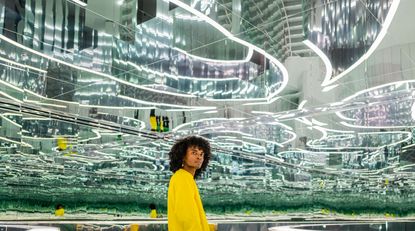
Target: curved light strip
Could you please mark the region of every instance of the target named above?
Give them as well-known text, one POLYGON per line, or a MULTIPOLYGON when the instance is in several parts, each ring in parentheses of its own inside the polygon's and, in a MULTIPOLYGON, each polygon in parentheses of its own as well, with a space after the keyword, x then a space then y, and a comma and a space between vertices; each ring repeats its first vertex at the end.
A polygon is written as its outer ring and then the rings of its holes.
POLYGON ((170 104, 163 103, 159 103, 149 102, 137 99, 122 95, 118 95, 118 97, 124 99, 134 102, 146 105, 150 105, 163 106, 179 108, 201 110, 216 110, 217 108, 218 107, 208 106, 203 107, 191 106, 185 106, 170 104))
POLYGON ((111 75, 103 73, 83 67, 78 66, 61 60, 42 53, 33 49, 27 47, 8 38, 3 35, 0 34, 0 40, 2 40, 12 44, 13 45, 27 51, 40 56, 46 59, 65 65, 75 69, 90 73, 110 79, 139 89, 146 90, 157 93, 162 93, 162 94, 178 96, 183 97, 189 97, 193 98, 197 96, 186 94, 175 93, 164 91, 158 90, 141 86, 141 85, 131 83, 127 81, 123 80, 111 75))
POLYGON ((55 104, 43 103, 38 101, 32 100, 24 100, 24 102, 34 103, 35 104, 53 107, 63 108, 67 108, 67 106, 63 105, 55 104))
POLYGON ((291 131, 286 131, 286 132, 291 134, 293 137, 292 138, 287 140, 287 141, 282 142, 281 145, 284 145, 293 141, 297 138, 297 136, 295 132, 291 131))
POLYGON ((247 118, 228 118, 230 119, 222 118, 208 118, 206 119, 201 119, 196 121, 192 121, 187 123, 182 124, 178 126, 171 130, 174 132, 175 132, 186 126, 188 126, 192 124, 193 123, 199 123, 205 121, 228 121, 228 120, 232 121, 239 120, 243 120, 247 118))
POLYGON ((331 85, 323 88, 322 91, 323 92, 327 92, 339 86, 339 84, 333 84, 335 85, 331 85))
POLYGON ((19 103, 22 103, 22 101, 12 96, 11 96, 8 94, 2 91, 0 91, 0 95, 6 96, 5 97, 15 101, 19 103))
POLYGON ((28 65, 21 64, 19 63, 6 58, 0 57, 0 61, 6 62, 20 67, 29 69, 42 73, 47 73, 47 71, 41 69, 28 65))
POLYGON ((186 51, 176 47, 171 49, 176 50, 188 56, 201 61, 216 63, 223 64, 236 64, 249 62, 252 57, 253 53, 253 51, 252 47, 248 47, 248 52, 246 58, 242 60, 223 60, 211 59, 198 56, 191 54, 186 51))
POLYGON ((339 123, 347 127, 356 128, 373 129, 386 129, 403 128, 408 128, 415 127, 415 125, 413 126, 365 126, 349 124, 349 123, 343 121, 339 123))
MULTIPOLYGON (((328 132, 346 134, 354 133, 354 131, 345 131, 339 130, 329 129, 319 126, 312 126, 309 128, 314 128, 319 131, 322 132, 323 136, 318 140, 320 140, 324 139, 328 137, 328 132)), ((309 140, 311 141, 307 142, 307 146, 308 145, 310 144, 308 143, 314 140, 309 140)))
POLYGON ((404 80, 406 81, 402 81, 392 82, 388 83, 373 87, 359 91, 350 96, 347 97, 342 100, 342 102, 345 102, 350 100, 351 99, 355 98, 360 95, 371 91, 374 90, 385 87, 391 85, 402 86, 403 84, 410 83, 415 83, 415 80, 404 80))
MULTIPOLYGON (((253 49, 254 50, 263 55, 267 58, 279 68, 282 73, 283 77, 283 81, 281 84, 280 88, 266 98, 262 98, 268 100, 272 98, 279 93, 284 89, 288 82, 288 72, 284 65, 272 56, 260 48, 243 40, 236 37, 226 29, 209 17, 197 10, 179 0, 170 0, 170 2, 197 16, 201 18, 206 22, 222 33, 229 39, 253 49)), ((227 101, 235 101, 230 99, 227 101)), ((211 100, 214 101, 216 100, 211 100)))
POLYGON ((6 117, 4 115, 0 115, 0 116, 2 119, 7 121, 15 126, 19 128, 22 128, 22 125, 21 125, 6 117))
MULTIPOLYGON (((210 131, 209 129, 211 128, 202 129, 204 130, 208 130, 208 132, 211 133, 233 133, 243 135, 246 139, 265 142, 270 143, 283 147, 284 144, 294 141, 297 137, 296 133, 294 131, 293 133, 293 128, 292 128, 287 125, 277 122, 273 122, 269 123, 265 123, 268 125, 272 125, 279 126, 287 130, 284 131, 288 133, 293 136, 289 139, 281 143, 269 140, 250 137, 252 134, 245 133, 238 131, 235 130, 231 131, 224 130, 216 131, 210 131)), ((223 122, 229 121, 242 120, 246 118, 232 118, 228 119, 222 118, 210 118, 206 119, 203 119, 182 124, 171 130, 174 132, 176 132, 183 128, 183 127, 191 125, 194 123, 199 123, 205 121, 225 121, 223 122)), ((199 134, 200 134, 202 130, 201 130, 200 129, 199 134)))
MULTIPOLYGON (((389 86, 394 85, 398 87, 408 83, 415 83, 415 80, 406 80, 404 81, 400 81, 388 83, 373 87, 359 91, 343 99, 341 102, 345 102, 349 101, 354 98, 357 98, 358 96, 363 94, 375 90, 385 87, 389 86)), ((340 112, 336 112, 336 115, 340 118, 344 120, 355 121, 356 119, 346 117, 340 112)), ((340 122, 344 125, 349 127, 354 126, 358 126, 356 125, 350 125, 344 122, 340 122)), ((358 127, 361 128, 371 128, 369 127, 358 127)), ((387 128, 394 128, 392 127, 384 127, 387 128)))
POLYGON ((330 150, 349 149, 381 149, 388 146, 392 146, 408 141, 412 138, 412 134, 411 132, 399 131, 388 131, 386 132, 366 132, 358 133, 358 135, 363 134, 363 135, 380 134, 406 134, 409 136, 402 140, 387 144, 377 147, 345 147, 319 147, 322 145, 317 145, 311 144, 315 141, 318 141, 316 140, 312 140, 311 143, 307 142, 308 143, 306 144, 312 148, 326 150, 330 150))
POLYGON ((335 113, 340 119, 352 121, 356 121, 356 119, 349 118, 345 116, 342 114, 340 113, 342 112, 335 112, 335 113))
POLYGON ((213 78, 204 78, 194 77, 184 76, 169 74, 152 70, 149 68, 145 68, 147 67, 140 66, 132 62, 128 61, 127 64, 132 66, 138 70, 141 71, 143 70, 152 73, 156 75, 165 76, 176 80, 179 79, 185 79, 197 81, 210 81, 214 82, 219 81, 233 81, 240 80, 240 79, 236 77, 222 78, 215 79, 213 78))
POLYGON ((324 80, 328 79, 332 76, 333 68, 330 60, 329 59, 322 50, 310 41, 308 40, 304 40, 303 43, 311 49, 320 57, 324 64, 326 69, 326 73, 324 79, 324 80))
POLYGON ((0 79, 0 83, 5 85, 11 88, 13 88, 13 89, 22 93, 25 91, 23 90, 22 89, 15 86, 5 81, 1 80, 0 79))
POLYGON ((307 100, 304 100, 299 104, 297 109, 299 110, 303 109, 304 106, 307 102, 307 100))
POLYGON ((324 79, 323 83, 320 85, 324 87, 329 85, 342 78, 349 73, 358 66, 371 56, 372 54, 377 48, 387 33, 387 31, 397 10, 400 3, 400 0, 393 0, 393 1, 390 8, 388 13, 382 26, 382 28, 375 40, 367 52, 361 57, 351 66, 347 69, 338 75, 330 79, 324 79))
POLYGON ((263 102, 247 103, 243 104, 243 106, 256 105, 267 105, 272 103, 281 98, 282 97, 277 96, 279 97, 275 97, 266 101, 267 102, 263 102))
MULTIPOLYGON (((247 137, 245 136, 241 138, 251 140, 262 142, 268 143, 276 145, 280 147, 285 147, 282 144, 277 142, 264 139, 257 138, 247 137)), ((261 146, 259 146, 262 148, 265 148, 261 146)))

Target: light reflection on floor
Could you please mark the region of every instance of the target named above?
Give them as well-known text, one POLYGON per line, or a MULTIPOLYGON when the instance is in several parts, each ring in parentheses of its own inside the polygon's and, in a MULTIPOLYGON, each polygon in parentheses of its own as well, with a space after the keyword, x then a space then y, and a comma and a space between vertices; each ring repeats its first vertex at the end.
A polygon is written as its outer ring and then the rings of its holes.
MULTIPOLYGON (((396 220, 377 220, 355 221, 350 220, 346 221, 325 220, 291 221, 260 221, 262 222, 235 220, 234 221, 226 220, 215 220, 213 222, 218 224, 218 231, 305 231, 309 230, 340 231, 355 231, 376 230, 380 231, 407 230, 415 230, 415 220, 394 219, 396 220)), ((34 221, 0 221, 0 231, 61 231, 68 231, 72 230, 77 231, 119 231, 130 230, 131 224, 138 224, 140 231, 167 231, 167 224, 165 219, 156 221, 142 220, 127 220, 109 221, 87 220, 52 220, 34 221)))

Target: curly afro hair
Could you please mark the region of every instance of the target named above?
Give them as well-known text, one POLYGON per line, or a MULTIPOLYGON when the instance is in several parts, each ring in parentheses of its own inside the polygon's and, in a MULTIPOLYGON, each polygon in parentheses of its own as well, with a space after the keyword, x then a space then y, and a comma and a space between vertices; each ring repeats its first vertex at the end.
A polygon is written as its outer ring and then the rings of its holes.
POLYGON ((186 152, 189 147, 196 146, 202 149, 204 154, 204 159, 202 165, 200 169, 196 170, 194 178, 200 176, 202 172, 206 170, 208 164, 211 156, 211 150, 210 143, 205 139, 201 137, 197 136, 188 136, 177 141, 172 147, 169 153, 170 163, 170 170, 174 173, 181 168, 182 168, 183 160, 186 154, 186 152))

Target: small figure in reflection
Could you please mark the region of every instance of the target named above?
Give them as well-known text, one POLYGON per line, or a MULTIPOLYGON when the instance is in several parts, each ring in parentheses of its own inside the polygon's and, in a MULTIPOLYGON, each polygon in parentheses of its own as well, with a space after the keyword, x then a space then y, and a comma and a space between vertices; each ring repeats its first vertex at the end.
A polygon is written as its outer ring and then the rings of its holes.
POLYGON ((169 153, 170 163, 170 169, 173 173, 173 176, 171 177, 168 189, 168 231, 182 231, 186 230, 197 231, 203 231, 216 230, 216 225, 209 225, 205 213, 198 189, 195 180, 199 176, 205 171, 211 157, 211 148, 209 142, 204 138, 197 136, 190 136, 179 140, 174 144, 169 153))
POLYGON ((61 217, 64 216, 65 210, 64 212, 64 208, 62 204, 57 204, 55 210, 55 216, 61 217))
POLYGON ((156 205, 153 203, 152 202, 149 206, 150 210, 151 210, 150 214, 150 218, 157 218, 158 216, 157 217, 156 205))

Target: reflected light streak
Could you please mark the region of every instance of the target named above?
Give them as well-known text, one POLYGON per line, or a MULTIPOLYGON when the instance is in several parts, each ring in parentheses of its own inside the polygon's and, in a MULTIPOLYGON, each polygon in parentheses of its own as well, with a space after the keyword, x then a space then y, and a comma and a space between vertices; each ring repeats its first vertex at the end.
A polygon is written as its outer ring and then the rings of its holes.
POLYGON ((220 25, 215 21, 209 17, 197 10, 179 0, 170 0, 170 2, 197 16, 201 18, 206 22, 229 38, 229 39, 253 49, 254 50, 263 55, 276 65, 282 73, 283 81, 281 84, 280 88, 266 98, 267 100, 272 98, 281 92, 286 86, 288 82, 288 72, 284 65, 275 58, 266 52, 264 50, 236 37, 226 29, 220 25))
POLYGON ((248 47, 248 51, 247 56, 245 59, 241 60, 223 60, 211 59, 198 56, 191 54, 186 51, 176 47, 171 49, 176 50, 188 56, 201 61, 216 63, 225 64, 236 64, 249 62, 253 54, 253 50, 252 47, 248 47))
POLYGON ((0 60, 6 62, 20 67, 29 69, 39 72, 43 73, 47 73, 47 71, 37 68, 33 67, 32 66, 23 64, 13 61, 12 60, 1 57, 0 56, 0 60))
MULTIPOLYGON (((311 49, 320 57, 324 64, 326 69, 326 73, 324 79, 324 80, 329 79, 332 75, 333 70, 332 65, 329 59, 325 54, 323 51, 322 51, 315 45, 310 41, 308 40, 304 40, 303 43, 311 49)), ((324 88, 323 91, 324 93, 324 88)))
POLYGON ((375 40, 366 53, 350 67, 338 75, 330 79, 324 79, 323 83, 320 85, 324 87, 329 85, 342 78, 348 74, 372 55, 372 54, 377 48, 387 33, 387 31, 397 10, 400 3, 400 0, 394 0, 391 5, 388 13, 382 26, 382 28, 375 40))
POLYGON ((158 90, 150 88, 147 88, 140 85, 131 83, 127 81, 120 79, 114 76, 90 69, 85 67, 81 67, 61 60, 50 56, 35 50, 27 47, 10 39, 5 36, 0 34, 0 40, 6 41, 7 42, 15 46, 44 58, 70 67, 78 70, 93 74, 107 78, 115 81, 121 83, 140 89, 149 91, 157 93, 160 93, 168 95, 172 95, 176 96, 192 98, 196 97, 197 96, 186 94, 175 93, 164 91, 158 90))

